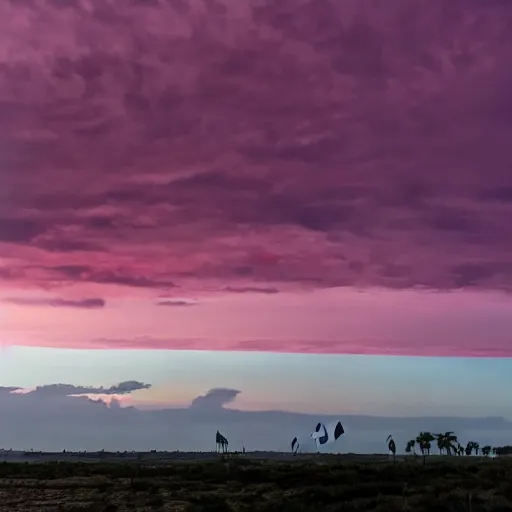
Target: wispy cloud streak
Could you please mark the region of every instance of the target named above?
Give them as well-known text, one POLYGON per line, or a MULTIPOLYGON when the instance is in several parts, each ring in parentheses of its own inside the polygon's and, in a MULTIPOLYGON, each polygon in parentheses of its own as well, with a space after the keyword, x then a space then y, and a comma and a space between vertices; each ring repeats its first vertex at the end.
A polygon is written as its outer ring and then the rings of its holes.
POLYGON ((3 299, 2 302, 19 306, 45 307, 66 308, 93 309, 100 309, 105 307, 105 300, 98 298, 88 298, 79 300, 75 300, 54 298, 33 298, 12 297, 3 299))

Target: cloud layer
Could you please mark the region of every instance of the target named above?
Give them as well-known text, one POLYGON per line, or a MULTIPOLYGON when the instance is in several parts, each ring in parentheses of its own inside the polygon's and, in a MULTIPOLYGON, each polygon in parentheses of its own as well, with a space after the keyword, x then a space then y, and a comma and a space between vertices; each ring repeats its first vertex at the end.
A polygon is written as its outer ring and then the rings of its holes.
MULTIPOLYGON (((421 340, 387 339, 383 337, 348 339, 342 336, 337 340, 325 340, 313 339, 309 340, 293 339, 258 339, 237 341, 224 339, 162 338, 143 337, 122 339, 102 338, 65 343, 48 340, 33 345, 54 348, 67 348, 91 350, 176 350, 194 351, 265 352, 297 354, 334 354, 395 356, 442 357, 499 358, 512 357, 510 340, 494 340, 490 343, 485 344, 480 340, 451 340, 447 334, 444 338, 434 338, 432 342, 421 340)), ((214 397, 205 397, 205 403, 218 398, 214 397)))
MULTIPOLYGON (((147 389, 151 388, 151 385, 135 381, 126 381, 110 387, 109 388, 88 386, 89 387, 70 385, 72 384, 55 384, 40 386, 30 391, 31 396, 44 396, 61 397, 77 395, 126 395, 135 391, 147 389)), ((16 390, 20 390, 20 388, 15 388, 16 390)))
MULTIPOLYGON (((512 214, 512 99, 512 30, 512 3, 487 0, 391 0, 387 3, 369 0, 210 0, 131 2, 33 0, 29 2, 2 2, 0 15, 0 280, 11 286, 52 289, 85 282, 106 290, 107 285, 134 289, 277 293, 280 289, 342 286, 512 290, 512 224, 504 221, 512 214)), ((102 307, 101 299, 88 299, 97 302, 53 303, 78 307, 102 307)))
POLYGON ((213 451, 215 447, 215 432, 217 428, 229 438, 231 450, 241 450, 242 444, 249 450, 267 450, 288 451, 291 439, 296 435, 301 436, 303 447, 315 451, 314 445, 308 446, 307 438, 318 421, 342 420, 347 434, 332 449, 344 452, 381 453, 385 451, 384 438, 392 430, 401 453, 406 441, 423 429, 438 431, 452 429, 456 431, 461 441, 477 439, 482 443, 501 444, 510 435, 512 424, 500 418, 392 418, 346 415, 321 416, 277 411, 259 411, 251 412, 224 408, 224 404, 231 402, 240 391, 221 388, 211 390, 193 401, 189 407, 154 410, 142 410, 135 407, 121 407, 116 400, 109 406, 103 401, 75 395, 94 390, 104 394, 110 390, 123 393, 143 387, 140 383, 123 383, 110 388, 76 387, 64 383, 38 387, 35 391, 21 394, 16 392, 16 387, 0 387, 0 407, 3 413, 3 420, 0 424, 0 435, 3 448, 61 451, 65 450, 150 450, 213 451))
POLYGON ((27 298, 14 297, 2 299, 2 302, 19 306, 50 307, 56 307, 88 309, 94 309, 103 308, 105 305, 105 301, 100 298, 90 298, 78 300, 70 300, 57 298, 53 299, 47 298, 27 298))

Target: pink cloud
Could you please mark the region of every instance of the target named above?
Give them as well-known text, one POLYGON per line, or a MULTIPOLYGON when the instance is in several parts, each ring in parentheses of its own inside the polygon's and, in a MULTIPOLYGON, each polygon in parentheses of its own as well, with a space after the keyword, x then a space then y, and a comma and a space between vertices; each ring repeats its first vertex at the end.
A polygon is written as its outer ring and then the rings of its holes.
MULTIPOLYGON (((86 1, 33 0, 29 2, 3 2, 0 6, 0 187, 0 282, 20 304, 19 293, 49 293, 62 306, 95 304, 102 314, 112 297, 145 297, 151 305, 177 306, 212 295, 238 297, 255 294, 266 300, 292 292, 329 288, 512 291, 512 223, 505 221, 512 213, 512 105, 511 101, 512 3, 487 0, 392 0, 382 3, 365 0, 266 0, 164 1, 92 4, 86 1)), ((417 344, 374 346, 368 341, 333 344, 277 342, 235 342, 233 350, 429 353, 435 349, 417 344)), ((466 347, 465 354, 509 353, 502 345, 489 348, 466 347)), ((154 339, 148 345, 187 346, 170 335, 170 341, 154 339)), ((435 351, 449 355, 453 349, 439 343, 435 351)), ((214 342, 198 341, 200 347, 216 346, 214 342)))
POLYGON ((259 339, 237 341, 227 340, 187 339, 154 338, 145 336, 131 339, 111 339, 101 338, 83 341, 61 343, 48 340, 40 340, 32 342, 23 342, 23 346, 31 346, 57 348, 96 350, 191 350, 254 352, 284 353, 295 354, 342 354, 388 356, 447 357, 464 357, 493 358, 512 357, 512 346, 510 342, 498 342, 484 345, 480 342, 452 342, 441 340, 427 344, 417 343, 412 340, 405 343, 400 340, 388 340, 380 338, 370 339, 360 339, 356 341, 284 340, 259 339))
POLYGON ((0 206, 1 279, 21 286, 54 288, 77 282, 152 289, 199 286, 238 289, 344 286, 511 289, 512 266, 508 263, 512 237, 511 225, 502 221, 512 210, 509 139, 512 135, 509 93, 512 77, 505 64, 512 58, 509 29, 512 7, 503 2, 417 1, 391 0, 384 9, 369 1, 310 0, 301 3, 229 1, 178 3, 160 2, 88 7, 88 2, 78 0, 67 5, 41 0, 23 4, 8 2, 0 8, 2 48, 15 48, 0 56, 5 71, 0 86, 0 112, 3 179, 0 206))
POLYGON ((105 307, 105 301, 100 298, 89 298, 78 300, 73 300, 58 298, 47 298, 39 297, 35 298, 19 297, 12 297, 3 299, 2 302, 18 306, 48 307, 61 308, 97 309, 105 307))

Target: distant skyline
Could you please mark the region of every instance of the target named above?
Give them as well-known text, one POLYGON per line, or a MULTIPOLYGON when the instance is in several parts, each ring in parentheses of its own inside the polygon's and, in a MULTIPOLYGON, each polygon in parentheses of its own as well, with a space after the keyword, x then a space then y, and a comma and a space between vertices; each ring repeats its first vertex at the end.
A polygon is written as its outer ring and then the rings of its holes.
MULTIPOLYGON (((44 393, 59 393, 58 403, 93 422, 95 406, 60 385, 23 396, 11 389, 64 384, 97 388, 135 381, 150 386, 116 395, 90 394, 120 408, 153 422, 152 409, 186 407, 197 397, 219 387, 236 393, 211 416, 211 427, 230 408, 245 411, 391 416, 512 417, 508 394, 512 384, 512 199, 512 71, 512 0, 160 0, 137 2, 31 0, 0 3, 0 385, 6 401, 20 420, 24 406, 34 407, 35 423, 47 414, 34 403, 44 393)), ((105 406, 100 414, 106 430, 122 416, 105 406)), ((255 436, 272 428, 261 414, 255 436)), ((158 438, 169 434, 158 421, 158 438)))

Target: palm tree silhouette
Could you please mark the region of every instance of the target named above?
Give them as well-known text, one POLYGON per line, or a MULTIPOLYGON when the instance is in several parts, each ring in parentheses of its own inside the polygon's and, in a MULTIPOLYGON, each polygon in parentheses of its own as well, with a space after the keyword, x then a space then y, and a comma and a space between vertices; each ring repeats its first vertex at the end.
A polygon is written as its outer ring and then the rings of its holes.
POLYGON ((420 432, 420 433, 415 440, 419 447, 423 458, 423 464, 426 465, 426 456, 430 455, 431 445, 432 441, 436 438, 429 432, 420 432))
POLYGON ((391 435, 389 435, 386 441, 388 446, 388 450, 392 453, 393 457, 393 463, 395 463, 396 453, 396 445, 391 435))
MULTIPOLYGON (((430 455, 431 444, 435 439, 440 455, 445 454, 449 456, 456 455, 461 456, 465 455, 470 456, 473 454, 488 457, 491 453, 495 456, 499 454, 512 453, 512 446, 499 448, 493 447, 486 445, 481 448, 479 443, 474 441, 470 441, 464 446, 459 443, 457 436, 453 431, 449 431, 442 433, 433 434, 422 430, 416 438, 407 442, 405 449, 406 453, 415 453, 415 446, 418 446, 423 457, 423 464, 426 464, 426 457, 430 455)), ((393 440, 391 435, 387 437, 388 447, 392 452, 389 443, 393 440)))
POLYGON ((444 444, 443 438, 443 434, 435 434, 436 442, 437 442, 437 446, 439 450, 439 454, 442 455, 443 451, 443 442, 444 444))
POLYGON ((456 451, 459 443, 458 444, 458 439, 454 432, 446 432, 445 435, 445 448, 447 452, 448 455, 452 455, 457 452, 456 451))
POLYGON ((482 450, 481 449, 483 455, 487 457, 490 455, 492 449, 490 445, 487 445, 483 447, 482 450))
POLYGON ((468 456, 472 455, 473 450, 475 449, 475 445, 476 443, 472 441, 469 441, 466 446, 465 450, 465 454, 468 456))
POLYGON ((457 446, 458 442, 457 437, 453 432, 449 431, 448 432, 436 434, 437 445, 442 456, 443 451, 450 456, 457 452, 457 446))

